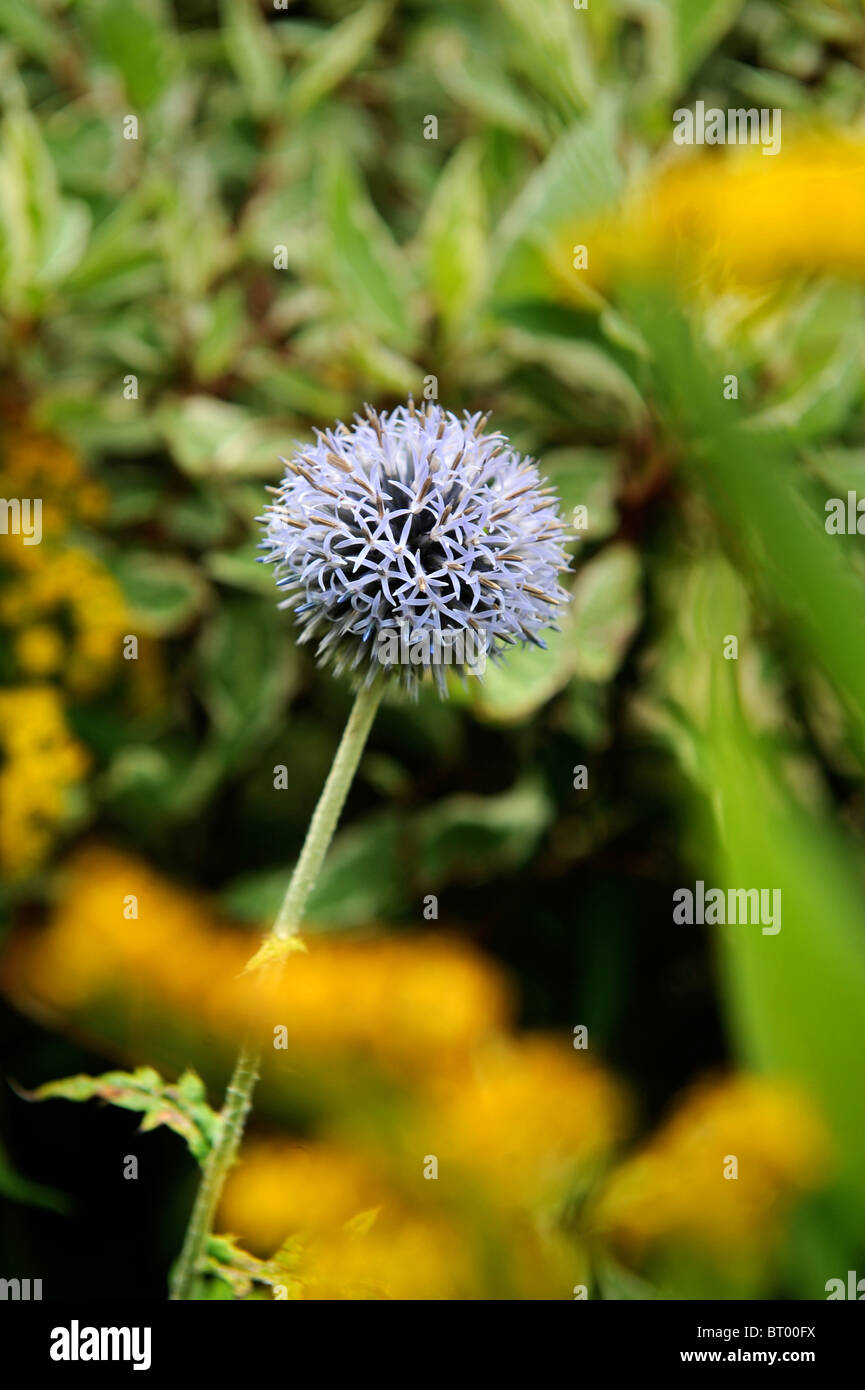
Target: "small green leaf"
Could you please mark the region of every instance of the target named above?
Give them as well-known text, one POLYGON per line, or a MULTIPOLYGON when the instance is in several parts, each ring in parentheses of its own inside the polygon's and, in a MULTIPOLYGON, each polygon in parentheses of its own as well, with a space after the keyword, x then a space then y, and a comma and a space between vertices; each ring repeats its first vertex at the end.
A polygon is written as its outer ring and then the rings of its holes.
POLYGON ((65 1212, 69 1205, 68 1198, 63 1194, 51 1188, 20 1176, 14 1169, 4 1148, 0 1144, 0 1196, 12 1202, 39 1207, 56 1212, 65 1212))
POLYGON ((392 5, 375 0, 363 6, 327 32, 308 48, 302 64, 293 76, 287 102, 288 111, 295 117, 306 111, 342 81, 359 66, 389 15, 392 5))
POLYGON ((98 1077, 80 1075, 44 1084, 31 1092, 20 1092, 28 1099, 37 1101, 61 1097, 75 1102, 98 1098, 121 1108, 143 1113, 140 1131, 148 1131, 164 1125, 183 1137, 194 1157, 201 1163, 206 1159, 218 1133, 221 1118, 207 1104, 203 1084, 194 1072, 186 1071, 175 1085, 165 1083, 153 1068, 140 1067, 134 1073, 110 1072, 98 1077))

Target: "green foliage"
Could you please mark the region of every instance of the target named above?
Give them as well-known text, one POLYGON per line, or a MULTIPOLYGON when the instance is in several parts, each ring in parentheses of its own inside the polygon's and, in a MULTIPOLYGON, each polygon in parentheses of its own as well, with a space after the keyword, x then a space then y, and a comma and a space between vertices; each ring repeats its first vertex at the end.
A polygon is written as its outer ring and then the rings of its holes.
MULTIPOLYGON (((283 12, 251 1, 0 0, 0 364, 0 467, 19 404, 59 443, 70 444, 107 499, 104 514, 88 521, 64 498, 62 545, 83 550, 116 579, 148 670, 121 662, 94 691, 67 691, 64 670, 50 673, 92 764, 56 859, 1 900, 40 911, 56 892, 62 853, 79 831, 117 841, 167 875, 207 890, 230 916, 258 930, 276 911, 347 710, 347 693, 317 671, 313 651, 295 647, 268 568, 258 564, 256 517, 292 443, 372 402, 385 408, 435 382, 445 407, 492 410, 492 423, 540 461, 568 516, 585 507, 558 631, 449 700, 384 706, 332 852, 309 903, 309 934, 420 931, 423 896, 441 895, 441 927, 470 922, 518 980, 529 1025, 547 1028, 598 1017, 597 1037, 651 1108, 670 1098, 705 1062, 798 1077, 826 1112, 836 1145, 836 1169, 794 1233, 794 1267, 773 1292, 807 1291, 810 1269, 857 1259, 864 1206, 862 875, 865 573, 860 538, 825 535, 824 497, 865 490, 865 290, 819 274, 722 301, 625 282, 590 291, 569 273, 572 251, 634 186, 670 160, 671 111, 701 97, 719 106, 782 105, 787 132, 860 126, 865 20, 859 0, 591 0, 583 11, 563 0, 323 1, 283 12), (711 865, 725 881, 782 887, 783 930, 679 947, 666 939, 667 885, 711 865), (739 664, 719 655, 727 633, 740 636, 739 664), (736 372, 742 399, 725 401, 718 384, 736 372), (589 787, 572 789, 573 765, 589 766, 589 787)), ((178 1131, 201 1162, 220 1124, 192 1072, 172 1086, 146 1068, 48 1083, 33 1098, 103 1099, 178 1131)), ((202 1297, 257 1298, 283 1284, 297 1298, 294 1249, 260 1262, 223 1236, 211 1240, 202 1297)), ((688 1284, 683 1270, 656 1290, 610 1260, 595 1269, 603 1298, 664 1297, 688 1284)), ((0 1186, 12 1199, 57 1206, 57 1197, 2 1162, 0 1186)), ((0 655, 3 684, 25 683, 11 640, 0 655)), ((67 611, 49 618, 65 641, 67 611)))
POLYGON ((139 1067, 133 1073, 109 1072, 97 1077, 80 1075, 46 1083, 29 1092, 21 1092, 28 1099, 38 1101, 55 1098, 79 1102, 97 1098, 117 1107, 142 1113, 141 1132, 147 1132, 164 1125, 182 1137, 195 1158, 203 1164, 216 1138, 221 1118, 207 1104, 204 1084, 195 1072, 187 1069, 175 1084, 166 1083, 153 1068, 139 1067))

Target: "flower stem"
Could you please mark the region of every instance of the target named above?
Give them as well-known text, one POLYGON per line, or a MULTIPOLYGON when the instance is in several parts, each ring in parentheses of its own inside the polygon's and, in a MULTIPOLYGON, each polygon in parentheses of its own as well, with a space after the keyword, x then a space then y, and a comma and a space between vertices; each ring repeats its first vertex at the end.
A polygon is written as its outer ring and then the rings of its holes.
MULTIPOLYGON (((360 688, 305 838, 304 844, 273 927, 252 964, 268 964, 284 958, 284 945, 296 937, 308 898, 319 874, 382 697, 381 682, 360 688)), ((258 1046, 248 1040, 242 1045, 227 1089, 217 1137, 206 1161, 181 1252, 171 1278, 171 1300, 189 1300, 201 1264, 227 1174, 236 1158, 258 1075, 261 1054, 258 1046)))

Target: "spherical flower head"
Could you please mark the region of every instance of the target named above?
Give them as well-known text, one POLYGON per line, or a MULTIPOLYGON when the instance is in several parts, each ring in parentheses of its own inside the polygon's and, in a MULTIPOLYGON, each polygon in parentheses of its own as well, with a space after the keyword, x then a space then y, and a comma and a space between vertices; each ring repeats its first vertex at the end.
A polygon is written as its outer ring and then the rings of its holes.
POLYGON ((487 657, 497 662, 513 644, 545 646, 539 634, 554 625, 558 605, 568 597, 557 578, 567 567, 566 532, 552 489, 543 485, 534 463, 515 452, 501 433, 486 433, 487 418, 466 413, 462 419, 432 402, 420 409, 412 403, 378 415, 367 405, 365 418, 316 434, 316 443, 286 460, 286 474, 264 516, 263 560, 275 563, 277 586, 286 593, 280 606, 293 609, 301 624, 300 642, 317 641, 317 656, 337 673, 353 669, 367 685, 379 674, 389 674, 415 696, 426 673, 446 695, 446 671, 482 676, 487 657))

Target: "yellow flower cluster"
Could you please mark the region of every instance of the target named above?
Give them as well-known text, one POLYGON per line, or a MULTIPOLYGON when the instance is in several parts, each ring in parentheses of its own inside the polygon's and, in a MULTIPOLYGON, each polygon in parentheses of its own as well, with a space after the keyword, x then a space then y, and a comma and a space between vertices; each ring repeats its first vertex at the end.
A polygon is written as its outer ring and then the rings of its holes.
POLYGON ((40 500, 42 538, 38 545, 24 545, 23 540, 3 546, 3 562, 12 573, 0 598, 0 619, 12 632, 12 645, 18 669, 24 677, 39 679, 56 676, 74 695, 87 696, 102 686, 122 657, 122 638, 129 622, 126 606, 118 584, 94 555, 67 540, 71 525, 97 522, 107 509, 104 489, 89 479, 76 455, 60 441, 31 427, 18 406, 7 402, 0 404, 3 427, 0 443, 0 495, 40 500))
MULTIPOLYGON (((72 522, 91 524, 104 516, 107 505, 106 491, 86 475, 77 456, 61 441, 33 427, 28 421, 20 405, 7 399, 0 401, 0 420, 3 424, 0 439, 0 495, 42 499, 42 538, 58 539, 65 533, 72 522)), ((27 548, 17 546, 18 553, 27 548)))
POLYGON ((332 1231, 320 1232, 303 1247, 297 1270, 301 1301, 392 1300, 462 1300, 478 1296, 478 1269, 467 1228, 440 1216, 433 1218, 408 1213, 375 1212, 332 1231))
POLYGON ((566 1196, 578 1174, 583 1180, 623 1136, 627 1127, 627 1110, 622 1090, 602 1068, 555 1037, 532 1035, 516 1038, 501 1038, 476 1054, 466 1070, 439 1074, 432 1079, 432 1102, 417 1129, 417 1147, 427 1146, 443 1163, 471 1176, 494 1200, 531 1209, 549 1208, 566 1196))
POLYGON ((85 847, 69 862, 62 894, 49 928, 19 951, 16 967, 26 974, 28 991, 59 1008, 83 1008, 107 991, 152 1007, 155 1014, 173 1010, 182 1019, 194 1018, 219 1035, 241 1033, 249 1023, 284 1028, 288 1048, 316 1054, 352 1050, 386 1064, 431 1065, 463 1051, 503 1024, 508 1008, 508 993, 498 973, 469 946, 455 939, 396 937, 337 942, 318 940, 309 955, 297 954, 284 972, 240 975, 257 942, 248 933, 220 925, 199 897, 171 885, 140 860, 102 847, 85 847))
POLYGON ((648 273, 665 277, 696 277, 715 290, 762 284, 796 273, 816 273, 864 279, 865 267, 865 144, 837 132, 827 137, 790 142, 776 157, 764 158, 759 148, 744 146, 725 154, 705 152, 669 163, 650 176, 615 215, 589 225, 571 225, 551 256, 551 269, 579 299, 584 285, 607 288, 620 277, 648 273), (571 270, 573 247, 579 243, 587 248, 586 269, 571 270))
POLYGON ((218 1228, 240 1233, 243 1243, 268 1256, 288 1238, 297 1244, 299 1256, 295 1272, 303 1299, 459 1299, 492 1296, 567 1298, 574 1283, 586 1278, 585 1256, 556 1232, 542 1231, 525 1214, 501 1208, 480 1212, 477 1203, 454 1201, 462 1191, 451 1166, 443 1167, 437 1179, 423 1180, 421 1155, 410 1155, 398 1169, 392 1155, 327 1141, 254 1140, 244 1148, 239 1165, 230 1174, 218 1216, 218 1228))
POLYGON ((828 1138, 810 1103, 790 1085, 744 1076, 696 1088, 643 1149, 610 1170, 629 1123, 626 1099, 615 1079, 562 1038, 512 1033, 508 993, 496 967, 469 947, 444 937, 314 940, 309 955, 296 954, 281 972, 241 977, 253 944, 248 933, 220 924, 199 896, 180 889, 131 856, 96 845, 76 852, 69 864, 48 928, 17 939, 3 976, 12 996, 92 1021, 97 1006, 113 998, 127 1017, 150 1019, 149 1030, 189 1022, 206 1035, 284 1027, 288 1052, 275 1052, 270 1078, 289 1075, 303 1090, 304 1066, 338 1055, 338 1075, 350 1076, 359 1056, 377 1077, 395 1068, 402 1085, 386 1095, 364 1081, 363 1099, 329 1092, 314 1138, 251 1140, 227 1183, 218 1224, 267 1257, 288 1237, 298 1237, 297 1277, 302 1298, 571 1298, 573 1285, 590 1281, 587 1250, 598 1244, 615 1248, 637 1264, 657 1247, 693 1248, 709 1260, 769 1250, 793 1198, 828 1178, 828 1138), (579 1224, 568 1237, 555 1225, 558 1213, 579 1224))
POLYGON ((757 1077, 745 1076, 696 1086, 642 1151, 614 1172, 595 1211, 598 1228, 631 1253, 639 1254, 658 1243, 684 1244, 716 1255, 770 1246, 794 1196, 824 1183, 829 1175, 830 1147, 825 1128, 808 1097, 793 1086, 757 1077))
POLYGON ((122 639, 128 624, 128 611, 117 583, 96 558, 81 548, 55 548, 39 546, 20 550, 16 568, 18 572, 0 597, 0 620, 15 631, 14 648, 19 667, 29 676, 58 675, 75 695, 87 696, 100 687, 122 659, 122 639), (65 617, 72 632, 68 644, 60 632, 65 617))
POLYGON ((0 867, 9 874, 24 874, 36 868, 50 847, 55 832, 67 816, 69 791, 85 774, 88 759, 85 749, 70 735, 58 693, 51 686, 0 689, 0 746, 3 756, 0 768, 0 867))

